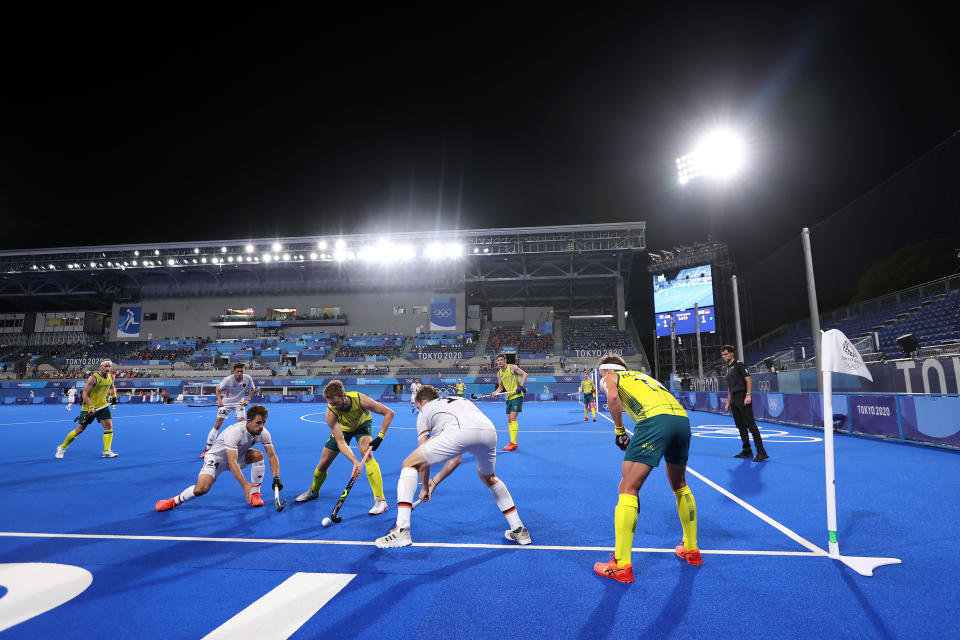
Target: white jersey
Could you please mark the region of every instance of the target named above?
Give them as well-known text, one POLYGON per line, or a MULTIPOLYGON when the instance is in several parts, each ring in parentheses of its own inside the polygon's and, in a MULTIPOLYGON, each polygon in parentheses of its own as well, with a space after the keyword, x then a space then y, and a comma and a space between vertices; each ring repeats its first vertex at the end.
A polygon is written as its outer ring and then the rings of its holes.
POLYGON ((249 395, 251 391, 257 389, 251 376, 247 374, 243 374, 241 382, 237 382, 232 374, 226 377, 217 385, 221 395, 222 401, 224 405, 234 405, 241 404, 244 399, 249 395))
POLYGON ((411 403, 415 403, 416 399, 416 395, 423 385, 419 383, 414 382, 410 385, 409 389, 411 393, 411 403))
POLYGON ((495 425, 472 402, 465 398, 457 396, 434 399, 423 406, 417 420, 417 426, 418 438, 426 434, 437 435, 448 428, 453 429, 487 430, 495 432, 495 425))
POLYGON ((244 460, 247 451, 255 444, 273 445, 269 431, 265 428, 256 436, 250 433, 246 427, 246 422, 237 422, 222 430, 210 450, 206 453, 205 458, 209 459, 213 457, 223 461, 227 460, 225 451, 228 449, 236 451, 240 461, 244 460))
POLYGON ((68 391, 67 393, 68 399, 70 403, 74 403, 77 393, 77 391, 75 387, 71 387, 68 391))

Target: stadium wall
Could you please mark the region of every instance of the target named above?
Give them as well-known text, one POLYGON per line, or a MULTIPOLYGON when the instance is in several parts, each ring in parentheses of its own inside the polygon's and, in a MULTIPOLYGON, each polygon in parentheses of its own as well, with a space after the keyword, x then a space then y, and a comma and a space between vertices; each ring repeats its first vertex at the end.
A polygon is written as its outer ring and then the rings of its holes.
MULTIPOLYGON (((114 304, 110 327, 110 339, 119 341, 169 337, 214 336, 217 329, 210 326, 211 319, 223 313, 226 308, 252 308, 256 316, 263 316, 268 308, 297 308, 298 316, 307 317, 310 307, 339 307, 348 320, 346 326, 320 327, 316 329, 347 333, 364 332, 398 332, 413 336, 419 326, 424 331, 430 331, 429 313, 430 299, 434 297, 453 297, 456 301, 456 324, 458 332, 465 330, 465 296, 464 292, 439 294, 428 291, 411 291, 338 293, 334 294, 295 294, 276 296, 213 297, 205 298, 148 298, 135 303, 114 304), (140 307, 142 321, 139 336, 124 338, 117 337, 117 326, 121 307, 140 307), (427 313, 413 313, 413 306, 426 307, 427 313), (406 312, 401 315, 394 315, 394 307, 403 307, 406 312), (162 320, 165 314, 174 313, 174 320, 162 320), (150 314, 156 314, 156 320, 147 320, 150 314)), ((232 329, 221 329, 221 335, 225 337, 253 335, 250 328, 232 329)), ((311 332, 311 327, 298 327, 287 331, 296 332, 311 332)))

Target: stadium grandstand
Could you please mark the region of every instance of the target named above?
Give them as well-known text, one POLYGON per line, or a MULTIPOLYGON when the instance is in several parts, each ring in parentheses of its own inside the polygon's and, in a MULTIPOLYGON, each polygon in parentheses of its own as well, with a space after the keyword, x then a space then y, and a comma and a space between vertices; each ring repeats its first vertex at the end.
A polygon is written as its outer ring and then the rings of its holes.
POLYGON ((0 287, 3 376, 9 380, 83 375, 107 358, 127 377, 191 379, 241 363, 264 376, 394 375, 382 388, 388 396, 409 377, 473 376, 490 367, 490 357, 503 349, 530 371, 543 375, 555 372, 551 360, 563 355, 587 367, 601 344, 629 357, 632 365, 649 371, 649 364, 623 305, 634 256, 645 249, 643 223, 443 232, 427 234, 355 235, 205 242, 99 246, 0 252, 0 267, 8 275, 0 287), (602 316, 588 327, 570 316, 602 316))

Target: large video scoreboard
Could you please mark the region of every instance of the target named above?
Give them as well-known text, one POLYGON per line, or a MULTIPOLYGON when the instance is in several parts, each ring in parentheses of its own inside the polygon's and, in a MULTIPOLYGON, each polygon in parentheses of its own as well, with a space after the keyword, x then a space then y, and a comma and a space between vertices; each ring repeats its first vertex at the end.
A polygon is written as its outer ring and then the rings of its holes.
POLYGON ((676 274, 668 272, 654 275, 653 280, 657 336, 669 336, 671 317, 675 324, 675 331, 677 335, 696 333, 698 323, 701 333, 715 332, 714 297, 711 265, 681 269, 676 274), (698 317, 694 317, 694 305, 698 305, 698 317))

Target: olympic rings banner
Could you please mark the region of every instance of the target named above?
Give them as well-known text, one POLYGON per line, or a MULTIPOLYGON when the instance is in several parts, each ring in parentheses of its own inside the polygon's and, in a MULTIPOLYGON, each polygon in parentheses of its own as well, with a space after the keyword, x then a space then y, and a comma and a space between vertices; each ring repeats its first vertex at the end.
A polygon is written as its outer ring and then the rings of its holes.
POLYGON ((456 302, 455 298, 430 298, 430 331, 456 331, 456 302))

